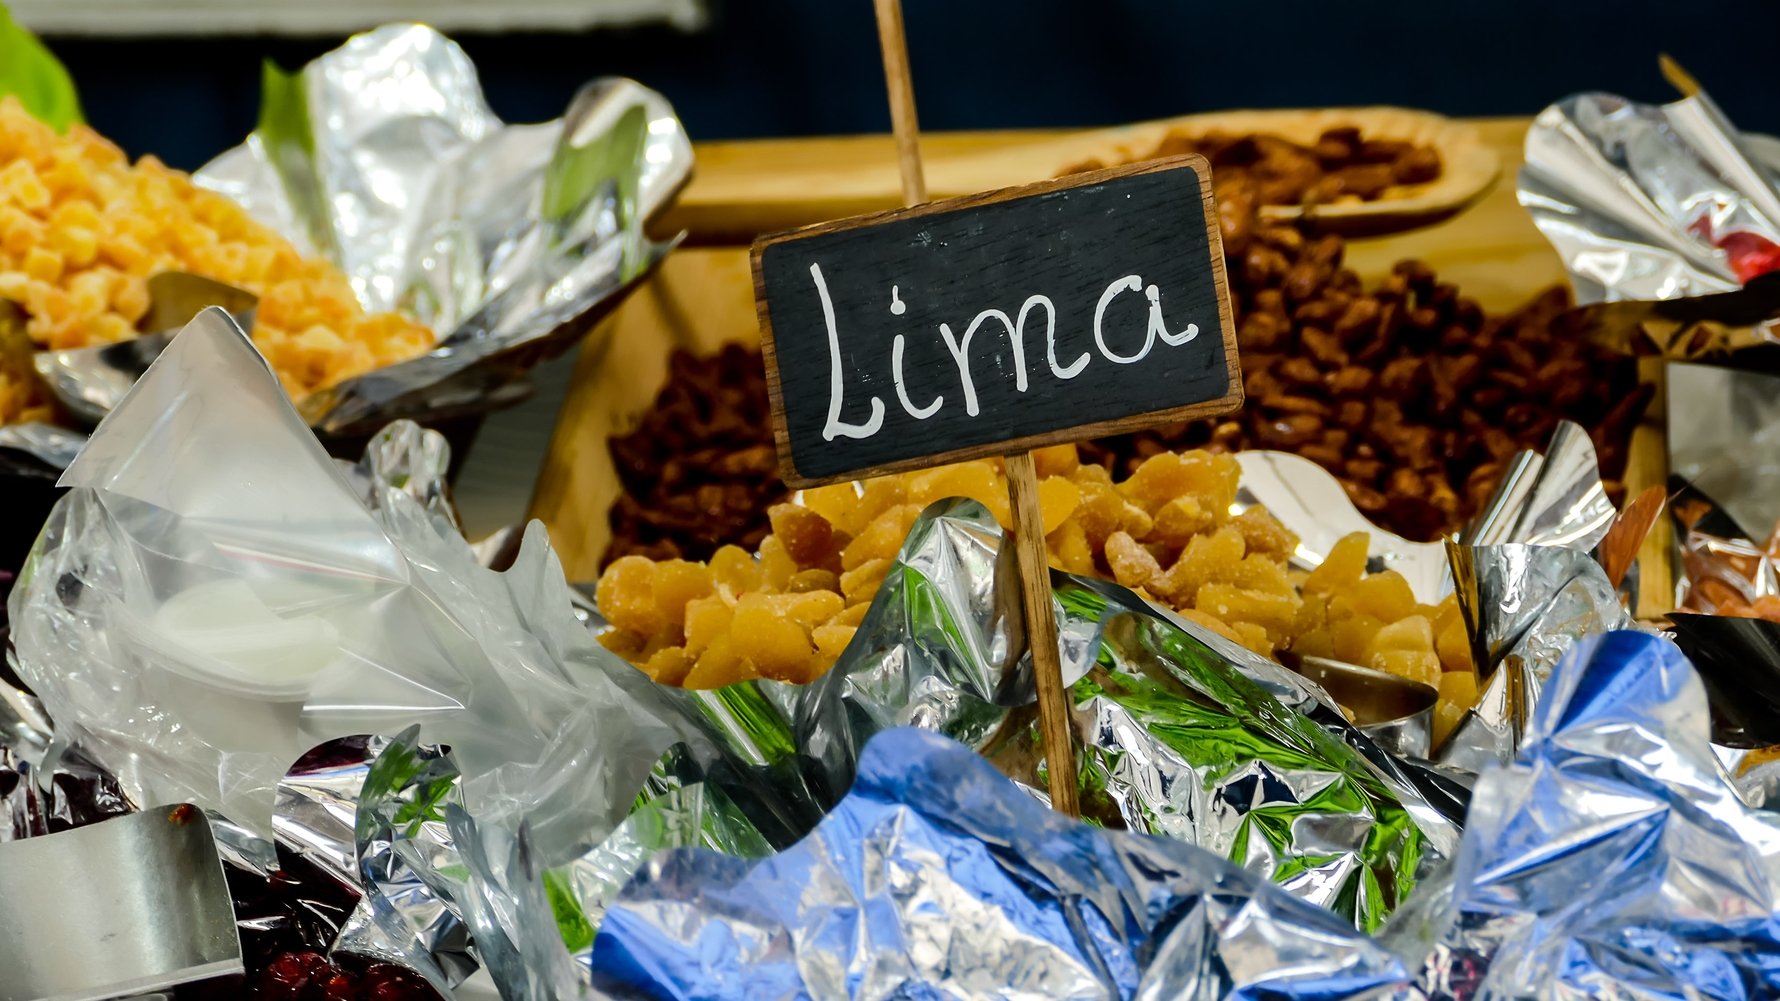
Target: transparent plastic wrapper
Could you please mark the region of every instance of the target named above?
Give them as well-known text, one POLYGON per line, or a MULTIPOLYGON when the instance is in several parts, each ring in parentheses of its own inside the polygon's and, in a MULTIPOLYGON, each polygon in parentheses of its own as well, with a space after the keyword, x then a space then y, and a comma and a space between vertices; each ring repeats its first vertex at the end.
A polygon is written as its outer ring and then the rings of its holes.
MULTIPOLYGON (((340 264, 366 310, 399 311, 431 327, 439 341, 432 352, 339 383, 296 402, 306 421, 327 435, 367 435, 395 418, 438 419, 485 411, 524 397, 528 368, 572 344, 672 247, 643 235, 643 222, 670 202, 692 173, 691 144, 665 97, 628 79, 602 78, 584 86, 558 121, 507 126, 489 110, 471 60, 455 43, 425 26, 396 24, 360 34, 290 77, 268 67, 258 129, 243 143, 195 173, 195 182, 229 196, 301 249, 340 264)), ((142 353, 94 349, 40 354, 39 366, 54 392, 81 413, 112 408, 145 360, 142 353)))
POLYGON ((1423 956, 1421 987, 1427 999, 1567 998, 1571 997, 1744 999, 1777 996, 1780 983, 1780 816, 1745 806, 1721 775, 1708 741, 1706 699, 1699 680, 1677 648, 1662 637, 1617 630, 1577 642, 1551 678, 1512 765, 1485 769, 1478 781, 1464 840, 1444 892, 1429 891, 1396 917, 1386 938, 1406 955, 1423 956))
POLYGON ((1006 780, 971 750, 937 735, 906 728, 884 731, 865 748, 852 791, 804 842, 765 861, 751 861, 700 850, 670 852, 651 861, 609 911, 592 951, 596 986, 616 997, 670 999, 807 996, 1128 998, 1192 996, 1342 999, 1379 997, 1406 978, 1400 962, 1344 922, 1197 848, 1166 839, 1102 830, 1059 816, 1006 780))
POLYGON ((1527 133, 1518 199, 1566 263, 1579 303, 1674 299, 1728 291, 1757 276, 1780 268, 1780 187, 1776 186, 1772 143, 1752 144, 1704 93, 1664 105, 1639 104, 1607 93, 1585 93, 1568 97, 1541 112, 1527 133))
POLYGON ((622 821, 653 761, 685 736, 675 715, 645 678, 606 655, 575 619, 560 569, 536 525, 512 570, 501 575, 482 569, 461 537, 445 532, 437 515, 392 485, 376 485, 373 508, 325 454, 241 332, 220 311, 207 311, 186 328, 100 428, 63 478, 70 489, 47 526, 10 603, 20 675, 42 699, 59 732, 114 769, 137 802, 194 801, 269 839, 275 787, 293 760, 320 741, 360 733, 393 733, 419 722, 428 740, 452 745, 465 775, 464 798, 488 825, 532 824, 541 857, 571 859, 622 821))

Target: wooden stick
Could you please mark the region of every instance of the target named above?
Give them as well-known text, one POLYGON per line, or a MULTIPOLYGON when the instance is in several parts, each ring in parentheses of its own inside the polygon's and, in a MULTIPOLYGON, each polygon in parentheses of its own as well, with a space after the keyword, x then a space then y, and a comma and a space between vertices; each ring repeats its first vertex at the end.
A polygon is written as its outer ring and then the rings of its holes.
POLYGON ((1049 572, 1049 556, 1045 540, 1034 462, 1030 452, 1007 455, 1005 465, 1012 507, 1028 645, 1032 653, 1038 699, 1039 717, 1048 774, 1048 785, 1053 808, 1071 817, 1079 816, 1076 766, 1067 694, 1064 687, 1049 572))
POLYGON ((919 145, 918 128, 909 62, 900 0, 874 0, 889 97, 893 129, 898 149, 905 206, 914 206, 927 200, 923 166, 919 145))
MULTIPOLYGON (((1032 652, 1049 789, 1053 808, 1071 817, 1079 816, 1076 768, 1067 697, 1063 684, 1049 569, 1049 556, 1045 541, 1034 463, 1030 452, 1007 455, 1005 465, 1012 505, 1027 643, 1032 652)), ((874 0, 906 205, 911 207, 927 200, 918 135, 918 129, 900 0, 874 0)))

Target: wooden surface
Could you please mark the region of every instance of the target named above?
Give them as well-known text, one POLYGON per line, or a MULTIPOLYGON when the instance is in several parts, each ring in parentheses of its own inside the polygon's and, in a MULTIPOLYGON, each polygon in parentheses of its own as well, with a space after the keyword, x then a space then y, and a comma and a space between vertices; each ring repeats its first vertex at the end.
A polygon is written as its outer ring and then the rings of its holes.
MULTIPOLYGON (((618 493, 605 436, 629 428, 658 391, 672 347, 708 350, 728 340, 758 342, 747 246, 685 248, 670 256, 655 276, 587 340, 535 494, 531 513, 546 522, 571 580, 592 580, 608 536, 606 512, 618 493)), ((1545 287, 1566 282, 1562 264, 1516 201, 1513 186, 1527 119, 1476 120, 1480 137, 1502 158, 1502 178, 1479 202, 1445 222, 1393 236, 1350 241, 1347 260, 1368 282, 1380 278, 1400 259, 1418 257, 1493 313, 1516 308, 1545 287)), ((681 201, 680 220, 697 218, 713 232, 731 231, 753 236, 809 221, 805 204, 826 180, 854 171, 879 172, 891 197, 849 202, 850 195, 824 196, 823 206, 840 214, 890 208, 898 201, 897 152, 891 136, 705 144, 697 147, 697 175, 681 201), (763 194, 744 205, 724 206, 718 194, 753 185, 763 194)), ((929 177, 944 176, 952 159, 1055 133, 933 133, 923 137, 922 151, 929 177)))
MULTIPOLYGON (((1525 121, 1514 122, 1511 157, 1503 158, 1494 123, 1451 119, 1401 108, 1366 108, 1216 112, 1100 129, 921 135, 924 186, 927 198, 946 198, 1048 179, 1086 161, 1123 162, 1155 148, 1172 128, 1194 133, 1264 131, 1308 144, 1333 124, 1360 124, 1369 134, 1407 139, 1439 149, 1446 167, 1440 179, 1374 202, 1326 206, 1319 210, 1340 232, 1375 233, 1445 218, 1468 204, 1498 176, 1519 163, 1519 136, 1525 121)), ((695 178, 666 217, 663 229, 689 231, 698 243, 746 243, 758 234, 904 205, 899 179, 899 150, 890 135, 799 140, 754 140, 699 145, 695 178)), ((1279 206, 1262 209, 1265 216, 1291 215, 1297 210, 1279 206)))
MULTIPOLYGON (((808 227, 759 239, 751 253, 781 478, 792 487, 813 486, 1140 430, 1154 425, 1228 413, 1241 405, 1242 393, 1221 241, 1206 160, 1190 155, 1091 172, 808 227), (1194 317, 1207 324, 1181 345, 1152 328, 1130 365, 1099 357, 1067 377, 1056 367, 1054 332, 1071 331, 1069 355, 1082 350, 1080 330, 1101 331, 1096 307, 1126 275, 1143 276, 1133 295, 1141 304, 1146 281, 1168 301, 1172 324, 1194 317), (1019 390, 978 360, 970 398, 980 409, 966 410, 956 350, 967 353, 979 324, 996 316, 1006 322, 1005 337, 1018 341, 1019 390), (830 440, 839 397, 855 400, 846 415, 856 420, 867 397, 873 418, 830 440), (913 404, 905 394, 901 356, 888 348, 917 343, 908 381, 933 403, 913 404), (963 346, 932 343, 948 323, 964 329, 963 346), (901 405, 870 392, 892 372, 901 405), (894 278, 909 292, 901 315, 888 307, 894 278), (1044 304, 1045 336, 1025 323, 1035 302, 1044 304), (810 278, 826 272, 818 303, 810 278)), ((984 343, 1004 335, 999 328, 984 327, 984 343)))

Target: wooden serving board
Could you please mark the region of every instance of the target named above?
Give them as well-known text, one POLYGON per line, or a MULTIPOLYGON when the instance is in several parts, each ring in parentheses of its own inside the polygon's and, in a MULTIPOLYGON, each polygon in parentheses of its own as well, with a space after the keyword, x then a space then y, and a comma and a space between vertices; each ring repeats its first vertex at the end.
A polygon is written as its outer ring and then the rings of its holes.
MULTIPOLYGON (((1169 131, 1266 133, 1303 143, 1312 143, 1323 130, 1342 125, 1357 125, 1368 138, 1399 139, 1435 146, 1444 162, 1441 178, 1377 202, 1321 206, 1315 215, 1332 229, 1349 234, 1376 234, 1402 230, 1448 218, 1486 192, 1501 172, 1502 157, 1474 124, 1403 108, 1371 107, 1346 109, 1223 111, 1094 130, 999 132, 994 143, 983 143, 984 133, 931 133, 921 139, 930 199, 953 197, 1049 179, 1088 159, 1120 160, 1152 150, 1169 131)), ((699 243, 744 243, 761 234, 901 206, 901 189, 894 143, 888 135, 805 140, 756 140, 698 145, 696 177, 660 224, 667 230, 687 229, 699 243)), ((1267 213, 1281 218, 1299 215, 1297 207, 1276 206, 1267 213)))

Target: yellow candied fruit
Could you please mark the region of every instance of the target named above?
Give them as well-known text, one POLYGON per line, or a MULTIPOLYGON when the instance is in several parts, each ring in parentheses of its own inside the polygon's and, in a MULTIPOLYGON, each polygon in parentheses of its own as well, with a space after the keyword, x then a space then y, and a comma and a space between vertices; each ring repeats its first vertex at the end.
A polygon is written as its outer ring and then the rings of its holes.
MULTIPOLYGON (((356 299, 347 275, 327 262, 304 259, 287 241, 250 219, 245 210, 222 195, 195 187, 187 176, 148 156, 132 166, 120 150, 84 125, 73 125, 62 136, 32 117, 15 97, 0 98, 0 276, 20 275, 58 292, 73 293, 73 282, 100 268, 136 281, 120 286, 107 301, 96 301, 89 284, 80 294, 19 293, 15 281, 6 297, 27 312, 26 333, 38 347, 61 349, 86 347, 132 337, 149 307, 144 279, 160 271, 186 271, 242 288, 261 297, 252 337, 288 392, 300 397, 377 367, 418 356, 433 347, 433 334, 418 323, 394 314, 367 315, 356 299), (310 335, 317 328, 331 332, 331 339, 310 335)), ((37 403, 28 373, 0 372, 0 385, 25 387, 27 391, 0 393, 0 424, 18 420, 37 403)))
MULTIPOLYGON (((1340 540, 1320 569, 1307 573, 1288 567, 1299 540, 1260 507, 1229 518, 1237 467, 1232 459, 1195 454, 1151 457, 1127 482, 1115 484, 1105 469, 1053 451, 1040 455, 1039 503, 1053 563, 1075 573, 1102 574, 1257 653, 1329 657, 1447 686, 1440 704, 1445 719, 1460 698, 1474 699, 1474 676, 1454 599, 1431 605, 1417 603, 1404 578, 1395 573, 1366 574, 1368 537, 1359 533, 1340 540), (1471 690, 1444 681, 1447 673, 1472 681, 1471 690)), ((1006 478, 994 462, 977 462, 804 491, 796 504, 776 506, 768 515, 774 529, 753 556, 732 545, 720 549, 707 565, 667 562, 646 583, 633 565, 610 569, 603 583, 621 605, 603 642, 656 677, 691 687, 706 687, 759 677, 808 682, 833 665, 861 625, 923 506, 951 495, 1004 497, 1006 478), (678 621, 667 605, 683 602, 678 621)))

